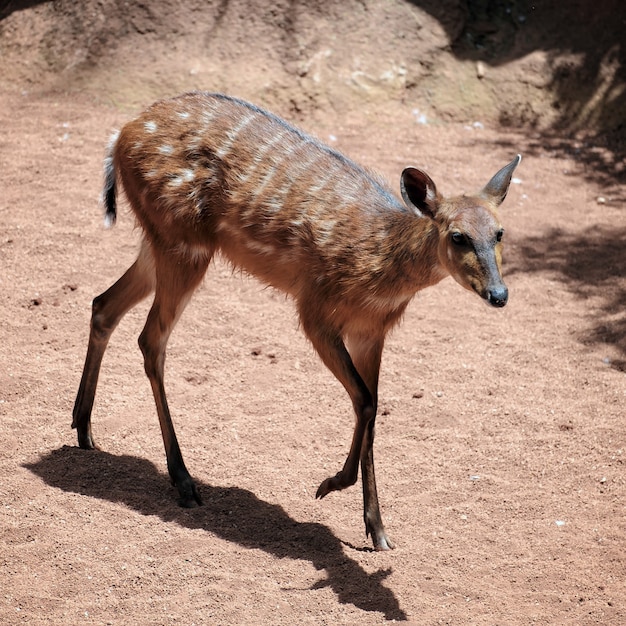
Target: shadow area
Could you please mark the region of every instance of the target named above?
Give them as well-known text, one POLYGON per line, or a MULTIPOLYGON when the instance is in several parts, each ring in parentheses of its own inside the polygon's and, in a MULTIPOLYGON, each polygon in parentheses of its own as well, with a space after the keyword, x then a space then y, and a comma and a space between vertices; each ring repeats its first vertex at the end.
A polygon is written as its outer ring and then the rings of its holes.
MULTIPOLYGON (((624 25, 626 18, 626 4, 621 0, 570 0, 567 4, 529 0, 406 0, 436 18, 446 32, 453 54, 460 60, 482 61, 493 66, 500 66, 538 51, 545 53, 545 59, 551 70, 552 80, 546 86, 554 95, 553 105, 559 118, 559 125, 567 127, 591 125, 607 129, 622 126, 626 120, 624 109, 626 98, 623 87, 626 81, 626 48, 624 36, 624 25)), ((533 112, 529 108, 523 120, 510 119, 511 123, 532 122, 533 112)), ((503 122, 508 113, 503 111, 503 122)))
MULTIPOLYGON (((520 59, 527 59, 530 64, 527 77, 528 93, 534 93, 534 100, 544 100, 551 110, 553 119, 548 134, 567 135, 575 130, 583 138, 578 147, 578 160, 588 166, 588 178, 594 178, 599 167, 609 176, 626 176, 626 45, 624 30, 626 23, 626 3, 622 0, 571 0, 566 3, 525 0, 406 0, 438 20, 445 32, 454 58, 463 61, 481 62, 489 66, 498 67, 520 59), (535 75, 532 68, 542 67, 545 62, 547 77, 538 71, 535 75)), ((504 98, 500 108, 500 122, 503 126, 537 128, 541 126, 543 108, 533 107, 533 98, 513 105, 504 98)))
POLYGON ((527 238, 518 243, 514 252, 508 260, 508 275, 519 273, 552 273, 565 283, 566 287, 582 300, 594 299, 589 318, 589 327, 580 333, 578 338, 584 344, 611 344, 619 350, 622 358, 611 360, 610 366, 620 371, 626 371, 626 227, 619 228, 595 225, 589 228, 583 233, 572 233, 556 228, 551 229, 541 236, 527 238))
POLYGON ((0 0, 0 22, 14 12, 28 9, 47 2, 52 2, 52 0, 0 0))
POLYGON ((332 588, 340 603, 353 605, 361 610, 382 613, 385 619, 403 621, 407 619, 394 594, 381 583, 392 572, 388 569, 369 574, 357 563, 344 554, 341 541, 325 526, 317 523, 302 523, 291 518, 281 507, 261 500, 248 490, 235 487, 222 487, 196 482, 204 502, 204 506, 193 509, 182 509, 175 503, 173 489, 164 489, 164 485, 169 484, 169 477, 158 470, 150 461, 127 455, 120 456, 97 450, 86 451, 76 447, 65 446, 51 452, 36 462, 24 466, 51 486, 66 491, 123 504, 145 516, 158 516, 166 523, 174 523, 189 529, 200 529, 247 548, 260 549, 278 558, 308 561, 318 570, 326 572, 326 578, 317 582, 311 589, 332 588))

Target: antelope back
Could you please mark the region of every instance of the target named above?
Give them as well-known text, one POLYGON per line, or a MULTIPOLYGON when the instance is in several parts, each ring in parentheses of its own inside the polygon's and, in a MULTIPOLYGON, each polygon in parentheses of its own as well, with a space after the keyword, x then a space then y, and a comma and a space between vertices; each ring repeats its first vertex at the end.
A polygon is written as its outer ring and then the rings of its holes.
POLYGON ((388 232, 389 213, 406 215, 409 211, 380 180, 342 155, 271 114, 242 101, 220 95, 196 93, 156 103, 122 129, 114 150, 114 160, 132 207, 147 236, 155 246, 188 255, 210 255, 218 249, 235 265, 296 297, 315 289, 318 297, 335 295, 350 300, 349 289, 361 292, 365 282, 376 291, 374 275, 383 283, 382 248, 388 232))

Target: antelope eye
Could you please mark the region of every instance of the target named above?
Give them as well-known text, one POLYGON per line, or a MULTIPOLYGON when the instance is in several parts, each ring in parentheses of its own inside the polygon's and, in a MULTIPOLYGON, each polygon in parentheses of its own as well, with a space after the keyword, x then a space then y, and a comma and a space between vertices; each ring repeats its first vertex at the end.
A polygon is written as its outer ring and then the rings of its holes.
POLYGON ((464 234, 463 234, 459 232, 453 232, 451 235, 451 239, 454 244, 459 246, 467 244, 467 240, 464 234))
POLYGON ((496 240, 497 242, 501 242, 504 234, 504 230, 502 229, 501 229, 497 231, 496 236, 496 240))

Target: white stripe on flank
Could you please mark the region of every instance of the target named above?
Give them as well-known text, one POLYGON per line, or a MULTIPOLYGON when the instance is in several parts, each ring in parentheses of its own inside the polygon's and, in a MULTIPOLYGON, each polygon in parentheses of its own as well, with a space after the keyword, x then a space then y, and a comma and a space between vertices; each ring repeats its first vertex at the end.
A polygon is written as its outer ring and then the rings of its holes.
POLYGON ((258 150, 256 155, 253 160, 253 161, 247 170, 246 174, 238 176, 239 182, 242 186, 251 178, 255 171, 265 158, 272 148, 284 138, 287 132, 283 132, 279 132, 274 135, 271 140, 262 145, 258 150))
POLYGON ((333 219, 329 219, 325 220, 316 220, 315 223, 317 228, 315 232, 315 240, 318 246, 323 247, 328 244, 334 232, 337 221, 333 219))
MULTIPOLYGON (((319 158, 319 154, 315 151, 303 161, 298 161, 290 160, 290 157, 296 153, 301 148, 308 148, 307 144, 302 144, 298 143, 291 146, 286 152, 282 153, 280 162, 288 162, 290 167, 286 172, 292 184, 296 182, 298 176, 306 172, 311 165, 319 158)), ((259 197, 271 179, 277 171, 277 167, 271 167, 266 174, 258 188, 254 191, 256 196, 259 197)))
MULTIPOLYGON (((288 161, 290 166, 286 173, 287 175, 287 182, 266 199, 264 203, 271 213, 276 213, 282 209, 294 186, 298 181, 299 177, 307 173, 310 167, 321 156, 316 151, 310 152, 307 150, 308 159, 302 160, 291 160, 290 158, 299 148, 307 146, 305 144, 295 144, 282 154, 282 161, 288 161)), ((307 188, 299 190, 301 194, 308 194, 310 191, 317 192, 312 186, 307 188)), ((332 173, 327 176, 332 178, 332 173)))
POLYGON ((280 188, 270 197, 264 201, 264 205, 267 210, 267 213, 272 214, 280 212, 284 207, 292 187, 295 181, 291 179, 280 188))
POLYGON ((331 181, 334 181, 336 173, 336 168, 326 170, 324 175, 318 178, 317 182, 309 187, 307 191, 310 195, 314 196, 319 193, 328 186, 331 181))
POLYGON ((256 114, 250 114, 242 119, 236 126, 226 132, 226 141, 220 147, 216 149, 216 155, 222 158, 226 156, 231 150, 239 134, 252 120, 256 118, 256 114))
POLYGON ((210 124, 215 118, 217 114, 217 111, 204 110, 202 113, 202 120, 204 123, 205 128, 209 126, 210 124))
POLYGON ((257 198, 262 194, 263 190, 267 187, 271 180, 275 175, 277 171, 275 167, 269 167, 266 172, 262 179, 260 184, 253 191, 251 195, 257 198))

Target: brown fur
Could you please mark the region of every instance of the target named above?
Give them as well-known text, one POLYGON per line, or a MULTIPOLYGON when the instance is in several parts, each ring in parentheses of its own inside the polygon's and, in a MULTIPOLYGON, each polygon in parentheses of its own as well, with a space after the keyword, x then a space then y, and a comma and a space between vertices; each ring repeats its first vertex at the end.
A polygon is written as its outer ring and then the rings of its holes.
POLYGON ((413 295, 449 275, 498 307, 507 301, 500 273, 502 231, 495 210, 503 199, 518 158, 499 172, 479 194, 444 199, 426 173, 409 167, 402 175, 403 205, 377 177, 278 118, 244 102, 216 94, 194 93, 154 104, 112 139, 106 169, 105 200, 109 219, 115 219, 115 183, 119 179, 145 236, 139 257, 119 281, 94 301, 88 352, 73 413, 80 446, 92 449, 91 414, 101 361, 110 336, 123 314, 155 290, 155 299, 139 341, 154 395, 165 445, 169 471, 185 507, 201 500, 184 464, 171 419, 162 382, 167 338, 216 252, 221 253, 229 262, 290 295, 296 303, 303 330, 324 362, 350 394, 357 418, 351 449, 343 469, 320 485, 318 498, 356 483, 359 463, 363 474, 365 527, 378 550, 394 547, 383 528, 376 491, 372 451, 380 360, 387 332, 400 318, 413 295), (461 234, 465 242, 453 243, 453 233, 461 234))

